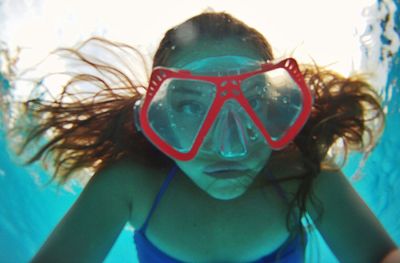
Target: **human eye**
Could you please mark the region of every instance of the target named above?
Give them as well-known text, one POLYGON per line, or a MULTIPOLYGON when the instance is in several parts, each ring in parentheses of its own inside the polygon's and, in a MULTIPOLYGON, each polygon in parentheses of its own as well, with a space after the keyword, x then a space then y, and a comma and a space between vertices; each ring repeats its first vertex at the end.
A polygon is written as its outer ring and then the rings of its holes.
POLYGON ((196 101, 192 100, 182 100, 175 106, 175 110, 180 113, 195 117, 199 116, 203 116, 205 109, 204 105, 196 101))
POLYGON ((254 110, 259 110, 264 106, 266 95, 267 97, 267 90, 264 84, 262 83, 252 83, 254 84, 245 91, 245 95, 249 102, 251 106, 254 110))
POLYGON ((261 109, 263 105, 263 101, 262 98, 258 97, 259 96, 255 96, 248 99, 250 106, 254 109, 252 110, 256 110, 256 111, 261 109))

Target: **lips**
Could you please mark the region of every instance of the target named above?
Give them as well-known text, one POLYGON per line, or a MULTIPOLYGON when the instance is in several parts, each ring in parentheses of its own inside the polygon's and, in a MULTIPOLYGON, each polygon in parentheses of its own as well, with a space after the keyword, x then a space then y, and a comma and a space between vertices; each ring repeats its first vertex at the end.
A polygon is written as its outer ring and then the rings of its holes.
POLYGON ((214 177, 224 177, 222 178, 237 177, 241 175, 241 174, 249 169, 248 167, 238 162, 228 162, 224 161, 226 162, 217 162, 207 166, 203 169, 203 172, 214 177))

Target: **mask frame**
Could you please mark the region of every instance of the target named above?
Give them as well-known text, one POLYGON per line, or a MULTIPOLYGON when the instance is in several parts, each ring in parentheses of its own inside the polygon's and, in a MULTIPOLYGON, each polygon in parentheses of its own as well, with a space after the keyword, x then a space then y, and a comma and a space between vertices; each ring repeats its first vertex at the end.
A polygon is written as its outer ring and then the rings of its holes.
POLYGON ((232 99, 237 101, 245 110, 272 149, 279 150, 288 145, 300 131, 307 121, 311 112, 313 101, 312 93, 306 84, 295 59, 293 58, 287 58, 276 63, 265 63, 260 65, 259 69, 241 74, 237 75, 219 76, 207 76, 195 74, 188 70, 175 69, 164 67, 156 67, 152 72, 147 92, 143 100, 137 101, 134 106, 134 118, 136 130, 140 131, 158 148, 170 157, 183 161, 187 161, 193 159, 196 155, 206 136, 213 124, 219 112, 226 101, 232 99), (164 140, 152 129, 147 116, 150 104, 163 82, 172 78, 206 81, 214 84, 217 89, 217 94, 192 146, 190 150, 184 153, 176 150, 164 140), (241 81, 258 74, 280 68, 284 69, 290 76, 300 89, 302 97, 302 109, 294 122, 282 137, 277 140, 273 140, 271 136, 248 102, 240 87, 241 81))

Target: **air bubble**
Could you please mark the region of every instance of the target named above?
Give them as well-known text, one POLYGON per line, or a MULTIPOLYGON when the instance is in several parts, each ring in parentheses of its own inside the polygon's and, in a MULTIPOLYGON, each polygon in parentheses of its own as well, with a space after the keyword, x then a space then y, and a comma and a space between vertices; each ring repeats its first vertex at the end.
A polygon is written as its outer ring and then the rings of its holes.
POLYGON ((256 131, 255 133, 253 126, 252 128, 250 124, 249 126, 245 127, 247 128, 247 132, 249 136, 249 139, 253 141, 255 141, 258 137, 258 135, 256 131))
POLYGON ((254 140, 253 141, 257 139, 258 138, 257 134, 252 132, 253 133, 249 136, 250 140, 254 140))
POLYGON ((176 46, 174 44, 172 47, 171 45, 171 50, 175 50, 176 48, 176 46))

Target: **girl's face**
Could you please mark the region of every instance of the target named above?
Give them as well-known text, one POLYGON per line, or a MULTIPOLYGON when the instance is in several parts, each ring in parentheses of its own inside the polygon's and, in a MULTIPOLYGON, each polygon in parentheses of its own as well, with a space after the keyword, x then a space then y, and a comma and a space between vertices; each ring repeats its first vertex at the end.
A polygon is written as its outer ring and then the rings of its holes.
MULTIPOLYGON (((227 155, 221 154, 221 143, 224 143, 237 150, 238 136, 234 131, 227 132, 226 129, 235 130, 238 120, 235 121, 234 112, 240 111, 240 105, 232 103, 229 106, 227 102, 223 107, 226 113, 219 113, 224 121, 215 122, 206 137, 195 158, 188 161, 175 160, 176 163, 185 174, 201 189, 214 198, 222 200, 228 200, 236 198, 244 194, 257 176, 266 164, 271 154, 271 150, 261 137, 263 136, 258 136, 258 139, 250 140, 246 147, 245 154, 227 155), (230 133, 225 138, 226 142, 221 142, 221 133, 230 133), (221 122, 226 122, 222 126, 221 122)), ((170 57, 168 67, 186 69, 199 73, 210 72, 218 74, 231 74, 236 70, 239 72, 246 69, 249 63, 244 66, 232 61, 223 62, 223 58, 229 56, 236 56, 245 57, 255 61, 261 60, 261 56, 251 48, 244 42, 228 39, 218 41, 203 41, 192 45, 188 48, 170 57), (202 61, 207 61, 207 63, 197 63, 202 61)), ((252 131, 245 131, 243 135, 249 138, 255 134, 248 134, 252 131)), ((190 105, 186 110, 193 114, 193 110, 190 105)), ((238 114, 238 119, 243 118, 238 114)), ((180 134, 175 134, 178 139, 180 134)), ((250 121, 243 119, 239 121, 250 121)))

